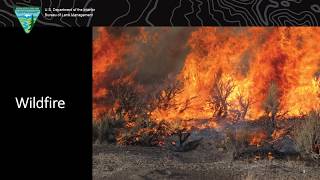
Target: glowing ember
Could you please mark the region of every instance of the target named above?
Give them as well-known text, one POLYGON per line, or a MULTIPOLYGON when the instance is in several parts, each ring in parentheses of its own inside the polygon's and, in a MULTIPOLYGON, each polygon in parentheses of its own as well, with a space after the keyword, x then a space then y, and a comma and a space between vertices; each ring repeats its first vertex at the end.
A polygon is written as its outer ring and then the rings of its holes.
POLYGON ((252 135, 253 137, 251 138, 250 145, 256 145, 257 147, 261 146, 262 141, 267 137, 265 133, 261 132, 257 132, 259 133, 256 133, 252 135))
POLYGON ((287 132, 287 130, 285 129, 278 129, 280 130, 275 130, 272 134, 272 138, 274 139, 278 139, 280 137, 284 136, 287 132))

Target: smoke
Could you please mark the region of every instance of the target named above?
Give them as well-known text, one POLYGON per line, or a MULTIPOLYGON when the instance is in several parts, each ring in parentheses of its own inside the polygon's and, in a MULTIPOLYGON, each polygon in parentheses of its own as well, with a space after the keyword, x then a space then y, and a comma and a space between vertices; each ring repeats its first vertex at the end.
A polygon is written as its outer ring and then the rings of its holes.
POLYGON ((189 52, 189 47, 187 46, 187 42, 190 34, 194 28, 174 28, 173 30, 169 30, 164 28, 148 28, 145 32, 149 35, 151 35, 147 37, 155 37, 155 40, 146 43, 138 42, 134 45, 141 50, 138 57, 133 57, 129 56, 125 59, 130 62, 139 62, 139 70, 136 77, 136 80, 144 84, 148 84, 156 82, 160 82, 165 79, 170 75, 174 76, 181 71, 182 66, 183 67, 186 56, 189 52), (142 57, 143 61, 139 61, 140 57, 142 57))
POLYGON ((182 66, 183 67, 186 56, 189 52, 189 48, 187 42, 191 32, 195 30, 195 28, 152 28, 139 28, 132 27, 128 28, 107 28, 108 33, 110 33, 113 38, 117 39, 125 36, 126 41, 125 45, 128 52, 122 57, 127 67, 127 73, 134 72, 136 73, 134 77, 135 82, 146 85, 160 83, 169 76, 174 76, 181 71, 182 66))

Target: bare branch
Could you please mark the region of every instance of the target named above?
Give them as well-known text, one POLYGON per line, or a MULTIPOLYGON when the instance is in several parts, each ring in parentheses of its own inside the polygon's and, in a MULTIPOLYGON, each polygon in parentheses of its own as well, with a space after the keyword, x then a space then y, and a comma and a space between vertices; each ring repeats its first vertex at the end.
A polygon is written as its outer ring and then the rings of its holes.
POLYGON ((187 99, 183 105, 183 106, 179 111, 179 113, 182 113, 190 107, 191 103, 192 100, 196 98, 197 97, 194 97, 187 99))
POLYGON ((228 108, 230 105, 228 102, 228 98, 233 91, 235 87, 233 83, 232 79, 223 80, 221 76, 223 72, 219 71, 218 71, 215 76, 215 80, 212 87, 210 96, 208 101, 209 105, 213 112, 213 116, 219 120, 219 119, 224 118, 228 115, 228 108))
POLYGON ((182 83, 179 81, 175 80, 171 81, 167 80, 163 83, 165 84, 157 91, 153 97, 152 104, 153 109, 158 108, 164 110, 166 110, 173 107, 177 107, 177 102, 175 101, 175 97, 183 91, 182 88, 182 83))
POLYGON ((138 91, 135 85, 129 83, 119 82, 114 82, 109 88, 109 92, 108 97, 107 97, 111 104, 114 112, 120 119, 126 118, 130 120, 139 115, 143 114, 144 112, 145 103, 141 97, 141 95, 138 91))

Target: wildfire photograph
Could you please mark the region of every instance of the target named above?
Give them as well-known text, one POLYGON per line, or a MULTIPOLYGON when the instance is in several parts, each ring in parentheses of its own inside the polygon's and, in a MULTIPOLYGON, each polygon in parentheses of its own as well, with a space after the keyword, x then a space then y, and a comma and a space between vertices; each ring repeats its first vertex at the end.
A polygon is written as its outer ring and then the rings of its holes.
POLYGON ((306 27, 150 27, 95 27, 93 31, 93 66, 92 70, 93 86, 93 118, 92 122, 93 154, 93 178, 97 180, 108 179, 227 179, 320 179, 320 28, 306 27))

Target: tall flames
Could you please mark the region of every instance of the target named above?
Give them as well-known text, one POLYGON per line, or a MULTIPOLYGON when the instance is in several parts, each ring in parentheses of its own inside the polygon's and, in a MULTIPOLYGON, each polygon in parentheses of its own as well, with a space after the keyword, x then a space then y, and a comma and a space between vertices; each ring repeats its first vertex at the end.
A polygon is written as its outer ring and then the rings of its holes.
POLYGON ((118 101, 107 103, 110 92, 109 85, 119 83, 137 87, 138 91, 147 96, 157 90, 161 92, 162 84, 165 78, 174 80, 181 83, 180 91, 171 100, 175 104, 164 108, 151 108, 149 113, 152 119, 171 121, 175 120, 206 119, 212 118, 213 114, 209 101, 218 75, 221 82, 231 82, 232 90, 226 100, 229 112, 239 112, 242 105, 240 99, 246 100, 249 104, 244 119, 253 120, 258 118, 266 113, 263 105, 266 99, 272 83, 276 85, 279 102, 279 110, 286 116, 297 116, 308 113, 311 109, 320 109, 320 28, 301 27, 257 28, 253 27, 247 28, 200 28, 189 30, 182 28, 178 30, 173 30, 166 28, 154 28, 112 29, 99 28, 93 44, 93 106, 95 120, 102 112, 110 113, 116 108, 118 101), (167 58, 174 59, 166 62, 166 67, 176 66, 168 71, 160 62, 156 65, 149 62, 156 61, 162 61, 158 58, 152 59, 151 55, 146 55, 148 48, 152 49, 150 54, 161 57, 163 61, 167 58), (187 39, 185 44, 181 39, 182 33, 187 39), (159 75, 153 72, 160 70, 163 75, 159 75), (150 77, 155 77, 151 80, 145 80, 150 77), (148 63, 153 67, 147 67, 148 63))

